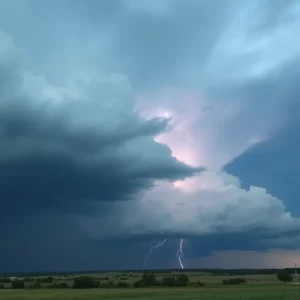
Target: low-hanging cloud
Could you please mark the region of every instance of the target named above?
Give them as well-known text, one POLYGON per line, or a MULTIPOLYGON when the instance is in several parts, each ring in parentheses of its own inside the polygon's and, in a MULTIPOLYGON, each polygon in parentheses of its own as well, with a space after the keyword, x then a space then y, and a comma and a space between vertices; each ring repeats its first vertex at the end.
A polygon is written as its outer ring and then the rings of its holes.
MULTIPOLYGON (((166 130, 168 125, 165 120, 158 118, 147 120, 141 119, 134 110, 134 99, 126 78, 118 76, 97 81, 79 82, 60 90, 31 74, 20 65, 9 65, 10 61, 4 60, 0 66, 1 101, 0 106, 1 152, 0 156, 1 172, 0 182, 1 198, 4 203, 4 210, 13 209, 16 204, 23 210, 31 209, 31 205, 35 203, 35 209, 53 209, 66 206, 69 211, 76 207, 79 201, 110 201, 123 200, 141 189, 150 188, 155 180, 178 180, 192 175, 202 170, 184 164, 174 158, 169 148, 154 141, 153 137, 166 130)), ((13 44, 5 34, 1 34, 1 45, 8 47, 6 43, 10 43, 13 51, 13 44)))

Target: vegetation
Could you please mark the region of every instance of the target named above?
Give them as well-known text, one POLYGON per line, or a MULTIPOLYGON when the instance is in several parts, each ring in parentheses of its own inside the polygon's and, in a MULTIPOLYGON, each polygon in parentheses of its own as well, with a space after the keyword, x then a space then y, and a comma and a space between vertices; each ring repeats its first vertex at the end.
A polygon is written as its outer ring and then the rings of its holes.
POLYGON ((293 278, 291 274, 290 274, 286 271, 281 271, 277 273, 277 279, 283 282, 289 282, 293 281, 293 278))
POLYGON ((290 282, 292 277, 288 270, 277 270, 272 274, 243 275, 243 276, 228 273, 221 275, 203 271, 187 271, 175 270, 167 272, 162 272, 155 271, 142 273, 134 272, 117 272, 86 274, 70 274, 42 276, 24 275, 17 278, 3 277, 0 278, 0 300, 12 300, 16 299, 33 300, 43 299, 54 300, 69 300, 73 299, 82 300, 105 299, 112 299, 119 300, 125 298, 130 299, 145 300, 149 299, 166 300, 170 299, 179 300, 199 300, 203 299, 220 300, 239 299, 248 300, 300 300, 300 285, 292 284, 282 284, 281 281, 286 282, 290 282), (11 289, 9 294, 2 290, 11 289))
POLYGON ((74 280, 73 288, 78 289, 86 289, 95 288, 99 287, 99 282, 96 281, 95 278, 87 276, 84 276, 76 278, 74 280))
POLYGON ((230 278, 232 279, 224 280, 222 281, 223 285, 234 285, 239 284, 246 283, 245 279, 243 278, 230 278))
POLYGON ((25 287, 24 281, 22 280, 21 280, 15 279, 17 280, 13 280, 11 283, 11 288, 14 289, 24 289, 25 287))
POLYGON ((94 300, 98 299, 117 300, 125 299, 146 300, 227 300, 299 300, 299 285, 278 284, 277 286, 270 286, 266 284, 259 285, 255 287, 246 285, 240 286, 231 286, 228 288, 219 284, 219 286, 208 288, 202 288, 200 291, 199 288, 165 288, 131 289, 100 289, 84 290, 66 289, 58 290, 46 289, 15 291, 7 292, 0 291, 0 300, 13 300, 17 299, 28 300, 39 300, 43 299, 52 300, 69 300, 73 299, 80 300, 94 300))

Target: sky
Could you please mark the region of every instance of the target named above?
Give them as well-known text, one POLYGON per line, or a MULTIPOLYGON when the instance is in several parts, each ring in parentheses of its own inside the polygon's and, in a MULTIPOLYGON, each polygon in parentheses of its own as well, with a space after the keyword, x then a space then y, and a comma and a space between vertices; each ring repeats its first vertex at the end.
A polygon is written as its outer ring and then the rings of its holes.
POLYGON ((295 0, 226 0, 88 0, 56 0, 50 1, 28 0, 0 0, 0 272, 167 268, 181 268, 176 255, 182 241, 181 262, 185 268, 249 268, 290 267, 300 262, 300 206, 299 202, 300 150, 300 89, 298 85, 300 61, 300 44, 296 42, 300 32, 300 3, 295 0), (154 249, 145 264, 145 259, 151 248, 166 239, 164 245, 154 249))

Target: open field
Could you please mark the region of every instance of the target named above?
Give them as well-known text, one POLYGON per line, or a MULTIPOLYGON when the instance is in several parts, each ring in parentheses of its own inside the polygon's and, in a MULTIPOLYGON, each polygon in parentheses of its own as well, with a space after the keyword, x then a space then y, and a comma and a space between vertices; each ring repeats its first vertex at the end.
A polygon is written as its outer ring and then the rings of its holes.
POLYGON ((46 289, 18 291, 4 290, 0 292, 0 299, 3 300, 80 300, 112 299, 116 300, 123 299, 131 299, 146 300, 150 299, 161 300, 174 300, 178 299, 187 300, 232 300, 236 299, 243 300, 300 300, 300 289, 299 285, 283 284, 279 284, 278 286, 261 284, 257 286, 252 286, 226 287, 222 286, 210 288, 209 287, 201 288, 157 288, 135 289, 102 289, 80 290, 74 290, 70 289, 64 290, 52 290, 46 289))
MULTIPOLYGON (((199 287, 191 286, 182 288, 178 287, 168 288, 159 287, 147 288, 98 288, 82 290, 71 289, 53 289, 47 288, 48 284, 43 284, 43 287, 38 289, 24 289, 16 290, 6 289, 0 290, 0 300, 83 300, 106 299, 112 299, 116 300, 121 299, 154 300, 174 300, 178 299, 187 300, 232 300, 236 299, 243 300, 300 300, 300 285, 279 282, 274 274, 268 275, 247 275, 241 276, 248 282, 245 284, 224 286, 221 280, 238 277, 236 276, 225 276, 217 275, 213 276, 208 274, 197 272, 187 272, 191 284, 200 281, 204 283, 205 287, 199 287)), ((126 281, 131 284, 135 281, 141 278, 142 273, 122 273, 112 272, 110 273, 84 274, 93 277, 101 281, 112 281, 117 282, 121 280, 126 281)), ((63 276, 56 276, 54 281, 58 283, 65 282, 71 287, 73 280, 78 274, 63 276)), ((179 274, 177 272, 162 274, 156 273, 157 279, 167 276, 179 274)), ((40 277, 31 277, 34 280, 40 277)))

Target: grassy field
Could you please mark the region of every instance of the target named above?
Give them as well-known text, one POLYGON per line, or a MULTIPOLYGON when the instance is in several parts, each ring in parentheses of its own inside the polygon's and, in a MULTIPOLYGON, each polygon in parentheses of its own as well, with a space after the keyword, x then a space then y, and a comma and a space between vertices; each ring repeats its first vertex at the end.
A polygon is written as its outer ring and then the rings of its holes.
MULTIPOLYGON (((241 276, 247 280, 247 284, 232 286, 222 286, 222 279, 228 279, 236 276, 212 276, 195 273, 189 274, 190 281, 195 282, 199 280, 205 284, 205 287, 169 288, 152 288, 102 289, 77 290, 71 289, 49 289, 45 288, 33 290, 9 290, 11 289, 0 290, 0 300, 58 300, 77 300, 112 299, 116 300, 120 299, 159 300, 174 300, 178 299, 191 300, 232 300, 236 299, 245 300, 300 300, 300 285, 294 284, 285 284, 278 282, 275 275, 251 275, 241 276)), ((97 278, 109 277, 110 280, 114 279, 127 278, 128 281, 135 281, 141 276, 137 274, 125 274, 112 273, 108 274, 92 274, 97 278)), ((56 278, 57 281, 71 280, 73 276, 66 278, 56 278)))
POLYGON ((262 285, 237 287, 225 287, 223 286, 211 288, 207 287, 203 288, 166 288, 130 289, 113 289, 109 290, 103 289, 81 290, 50 290, 46 289, 19 291, 4 290, 0 292, 0 300, 49 300, 81 300, 112 299, 117 300, 121 299, 158 300, 174 300, 178 299, 193 300, 232 300, 236 299, 251 300, 300 300, 300 289, 299 285, 283 284, 276 286, 266 286, 262 285))

